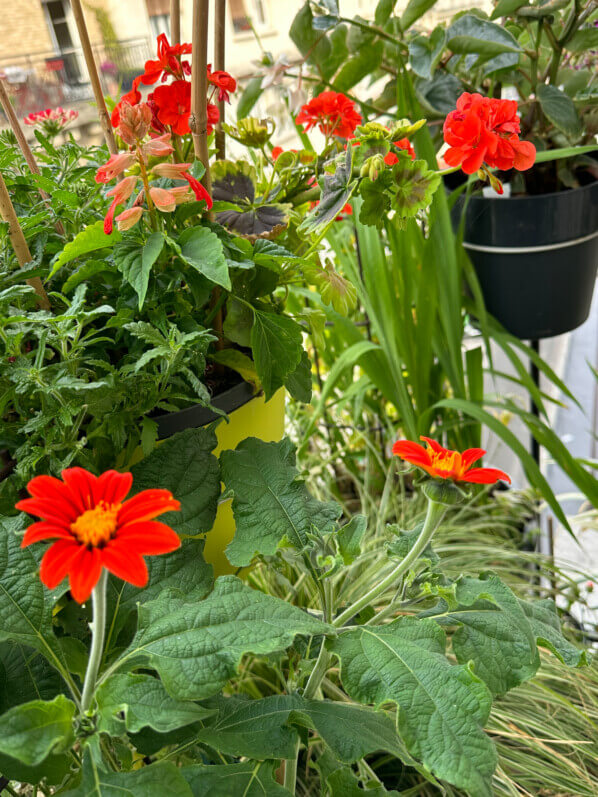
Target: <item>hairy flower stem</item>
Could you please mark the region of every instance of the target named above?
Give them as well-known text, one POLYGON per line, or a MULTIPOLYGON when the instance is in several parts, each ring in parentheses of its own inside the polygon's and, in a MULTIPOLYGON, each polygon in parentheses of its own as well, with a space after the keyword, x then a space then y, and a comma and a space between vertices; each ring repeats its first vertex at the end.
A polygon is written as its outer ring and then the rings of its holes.
POLYGON ((402 577, 417 560, 431 540, 443 517, 447 506, 428 499, 428 509, 422 530, 415 544, 404 558, 389 574, 358 600, 339 615, 332 623, 337 627, 341 627, 395 583, 402 577))
POLYGON ((297 740, 295 751, 293 758, 285 760, 284 777, 284 787, 294 796, 296 792, 296 780, 297 774, 298 756, 300 744, 300 740, 297 740))
POLYGON ((103 570, 99 580, 92 593, 93 620, 92 624, 92 643, 86 672, 81 700, 81 713, 84 714, 90 707, 95 689, 100 664, 102 656, 106 621, 106 601, 107 571, 103 570))

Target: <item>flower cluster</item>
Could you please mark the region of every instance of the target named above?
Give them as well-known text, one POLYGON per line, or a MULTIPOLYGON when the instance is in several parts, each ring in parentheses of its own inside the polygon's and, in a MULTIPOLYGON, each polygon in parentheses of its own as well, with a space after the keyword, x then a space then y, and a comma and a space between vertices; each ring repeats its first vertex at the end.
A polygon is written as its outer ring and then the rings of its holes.
POLYGON ((393 453, 401 458, 425 471, 429 476, 438 479, 481 484, 493 484, 500 480, 510 483, 512 479, 500 469, 482 467, 472 468, 472 465, 486 454, 485 450, 477 448, 468 449, 463 452, 454 451, 443 447, 436 441, 427 437, 421 437, 427 443, 426 447, 408 440, 398 440, 393 446, 393 453))
POLYGON ((343 94, 332 91, 326 91, 315 97, 302 107, 296 118, 298 124, 305 125, 305 129, 308 131, 317 125, 322 133, 327 137, 334 136, 347 139, 354 135, 356 127, 362 122, 362 118, 355 108, 355 103, 343 94))
POLYGON ((40 128, 47 136, 55 136, 60 132, 69 124, 78 118, 79 113, 75 110, 66 110, 61 107, 53 109, 46 109, 42 111, 30 113, 23 120, 26 125, 40 128))
POLYGON ((444 124, 444 140, 450 146, 444 155, 445 162, 450 166, 461 166, 465 173, 472 174, 481 168, 483 163, 492 168, 504 171, 513 168, 522 171, 529 169, 534 164, 536 150, 533 143, 519 140, 520 126, 516 101, 490 98, 477 94, 463 93, 458 99, 456 109, 449 113, 444 124))
MULTIPOLYGON (((191 74, 191 65, 181 57, 190 54, 193 47, 189 43, 170 45, 165 34, 161 34, 157 40, 157 59, 146 61, 144 73, 133 80, 132 89, 124 95, 112 112, 112 124, 116 129, 120 124, 121 111, 124 104, 137 105, 143 100, 139 85, 149 86, 161 82, 147 97, 147 104, 152 112, 151 129, 158 134, 169 132, 178 135, 185 135, 191 132, 189 125, 191 110, 191 82, 187 79, 191 74)), ((211 66, 207 65, 208 82, 211 88, 207 100, 207 130, 209 135, 219 120, 219 110, 211 100, 230 101, 230 94, 236 90, 236 80, 225 71, 211 71, 211 66)))
POLYGON ((118 230, 126 230, 138 223, 144 213, 143 201, 152 215, 156 209, 162 212, 172 212, 178 204, 194 200, 204 200, 209 210, 212 206, 212 200, 207 191, 189 171, 191 163, 154 162, 154 159, 170 156, 174 151, 170 142, 171 132, 147 139, 152 122, 152 110, 146 102, 133 105, 124 102, 119 109, 119 123, 117 131, 121 138, 129 147, 128 151, 112 155, 106 163, 99 167, 95 182, 107 184, 131 169, 134 173, 124 177, 106 194, 112 201, 104 221, 104 232, 108 234, 112 233, 115 209, 128 200, 141 182, 142 187, 131 206, 120 213, 116 218, 118 230), (184 184, 167 189, 150 185, 151 178, 164 178, 184 181, 184 184), (149 161, 150 157, 153 163, 150 168, 149 161))
POLYGON ((72 597, 80 604, 88 599, 104 568, 118 577, 139 587, 147 585, 148 571, 142 556, 169 553, 181 545, 178 535, 168 526, 154 519, 162 513, 180 510, 180 504, 167 489, 145 489, 125 501, 134 480, 131 474, 110 470, 97 477, 83 468, 76 467, 62 471, 62 480, 48 476, 37 476, 27 484, 30 497, 18 502, 16 508, 42 519, 28 527, 22 541, 22 548, 43 540, 54 540, 41 560, 40 579, 50 589, 54 589, 68 574, 72 597))

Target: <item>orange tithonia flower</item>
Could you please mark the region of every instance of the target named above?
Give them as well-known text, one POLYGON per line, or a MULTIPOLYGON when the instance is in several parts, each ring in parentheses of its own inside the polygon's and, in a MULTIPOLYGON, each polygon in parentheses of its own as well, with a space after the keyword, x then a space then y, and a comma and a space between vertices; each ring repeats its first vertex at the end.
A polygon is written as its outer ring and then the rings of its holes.
POLYGON ((406 440, 400 440, 394 443, 392 453, 420 468, 433 477, 458 482, 464 482, 484 484, 492 484, 500 480, 510 483, 511 479, 508 475, 499 469, 482 467, 472 468, 472 464, 485 455, 486 451, 478 448, 467 449, 463 453, 442 447, 438 442, 426 437, 421 437, 427 443, 426 447, 414 442, 406 440))
POLYGON ((180 546, 180 538, 170 527, 153 519, 166 512, 180 509, 180 504, 167 489, 147 489, 124 501, 132 485, 132 474, 108 470, 98 477, 82 468, 75 467, 62 471, 62 480, 45 475, 32 478, 27 488, 31 497, 18 502, 15 508, 41 518, 26 530, 21 547, 43 540, 55 540, 41 560, 40 579, 50 589, 54 589, 68 574, 72 597, 80 603, 88 599, 104 567, 118 577, 139 587, 146 586, 148 571, 142 556, 169 553, 180 546))

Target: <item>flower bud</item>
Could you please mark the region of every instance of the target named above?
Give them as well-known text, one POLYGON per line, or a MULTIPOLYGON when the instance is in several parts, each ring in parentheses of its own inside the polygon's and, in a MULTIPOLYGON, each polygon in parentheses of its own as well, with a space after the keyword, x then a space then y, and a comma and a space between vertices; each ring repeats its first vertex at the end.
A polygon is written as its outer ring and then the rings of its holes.
POLYGON ((112 155, 106 163, 99 167, 94 180, 98 183, 107 183, 132 166, 135 161, 135 157, 134 153, 125 152, 112 155))
POLYGON ((144 210, 140 207, 132 207, 127 209, 116 217, 117 226, 119 231, 124 231, 129 229, 139 222, 144 210))
POLYGON ((105 194, 108 196, 113 197, 117 204, 119 204, 127 200, 131 195, 135 187, 138 180, 137 176, 129 176, 120 181, 120 182, 105 194))
POLYGON ((124 141, 129 144, 134 144, 138 141, 142 140, 147 134, 152 120, 152 112, 147 103, 141 103, 134 105, 124 102, 120 109, 120 124, 118 130, 119 134, 124 141))
POLYGON ((190 168, 191 164, 189 163, 176 163, 176 164, 164 162, 165 163, 160 163, 152 167, 152 172, 155 176, 172 179, 183 179, 183 174, 190 168))
POLYGON ((146 157, 148 156, 161 157, 171 154, 174 150, 170 143, 170 133, 166 133, 161 136, 152 139, 143 145, 143 152, 146 157))
POLYGON ((150 187, 149 193, 157 209, 163 212, 172 212, 176 206, 176 198, 171 191, 162 188, 150 187))

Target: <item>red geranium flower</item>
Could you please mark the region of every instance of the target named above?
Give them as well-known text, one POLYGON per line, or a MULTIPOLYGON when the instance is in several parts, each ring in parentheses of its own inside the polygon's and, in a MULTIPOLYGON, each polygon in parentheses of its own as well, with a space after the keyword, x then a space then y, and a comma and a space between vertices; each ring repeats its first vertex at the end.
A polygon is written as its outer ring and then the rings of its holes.
POLYGON ((519 140, 520 124, 515 101, 484 97, 479 94, 470 94, 466 92, 462 94, 458 100, 456 109, 448 114, 444 124, 444 140, 450 146, 444 155, 445 162, 450 166, 461 166, 465 173, 471 174, 478 170, 484 162, 490 167, 505 170, 513 168, 522 171, 530 168, 534 164, 536 150, 532 143, 519 140))
POLYGON ((177 78, 183 77, 183 66, 179 56, 183 54, 191 54, 192 50, 192 44, 179 44, 171 46, 165 34, 160 34, 157 38, 157 60, 148 60, 145 65, 145 69, 144 73, 140 78, 141 82, 146 85, 150 85, 157 82, 162 77, 164 80, 169 73, 177 78))
POLYGON ((182 135, 190 133, 189 122, 191 107, 191 83, 184 80, 178 80, 169 85, 157 86, 152 95, 152 99, 156 106, 158 119, 165 125, 169 125, 174 133, 182 135))
POLYGON ((211 72, 211 65, 207 65, 207 75, 209 83, 218 88, 218 100, 221 101, 229 102, 230 100, 229 94, 235 91, 237 86, 236 80, 226 71, 218 70, 214 72, 211 72))
POLYGON ((511 479, 507 474, 498 469, 485 467, 471 468, 472 464, 485 455, 486 451, 478 448, 468 449, 463 452, 454 451, 443 447, 435 441, 426 437, 421 437, 429 445, 425 447, 417 443, 406 440, 400 440, 394 443, 393 450, 394 454, 422 469, 432 477, 459 482, 464 482, 484 484, 492 484, 500 480, 510 483, 511 479))
POLYGON ((357 126, 362 122, 362 118, 355 108, 355 103, 343 94, 332 91, 326 91, 315 97, 302 107, 296 118, 297 123, 305 125, 307 131, 318 125, 321 132, 326 136, 334 135, 343 138, 348 138, 352 137, 357 126))
MULTIPOLYGON (((394 142, 393 142, 396 147, 407 152, 410 156, 412 160, 416 160, 416 153, 411 143, 408 138, 403 138, 394 142)), ((395 153, 389 152, 384 158, 385 165, 391 166, 397 163, 399 159, 395 153)))
POLYGON ((37 476, 30 481, 27 490, 32 497, 17 502, 16 508, 41 518, 26 530, 21 547, 43 540, 55 540, 41 560, 40 578, 49 589, 53 589, 68 575, 72 597, 80 603, 88 599, 104 567, 118 577, 139 587, 146 586, 148 571, 142 556, 167 553, 180 547, 180 539, 172 529, 154 518, 166 512, 180 509, 180 504, 167 489, 147 489, 124 501, 132 485, 133 475, 110 470, 97 477, 84 469, 76 467, 62 471, 63 481, 49 476, 37 476))

